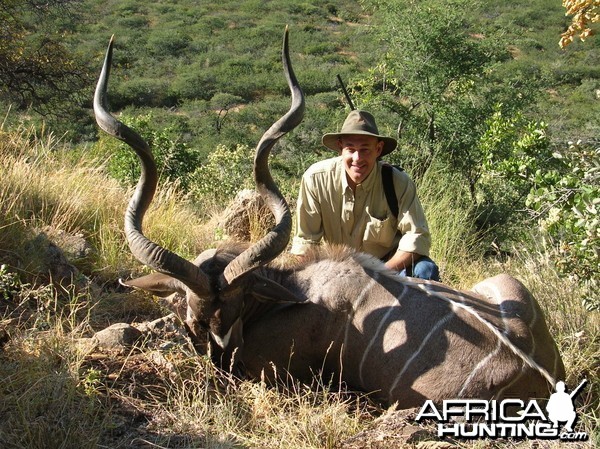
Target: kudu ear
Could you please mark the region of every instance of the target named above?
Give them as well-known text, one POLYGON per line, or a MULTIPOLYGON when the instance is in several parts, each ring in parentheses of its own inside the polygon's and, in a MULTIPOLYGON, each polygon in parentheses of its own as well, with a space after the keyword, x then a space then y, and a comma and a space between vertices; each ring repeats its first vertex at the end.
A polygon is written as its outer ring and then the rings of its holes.
POLYGON ((257 300, 262 301, 280 303, 303 303, 308 300, 300 297, 295 293, 278 283, 258 274, 254 273, 255 280, 250 287, 250 294, 254 296, 257 300))
POLYGON ((184 284, 172 277, 161 273, 152 273, 152 274, 133 279, 126 281, 120 281, 121 284, 130 287, 146 291, 156 296, 165 298, 175 293, 179 293, 185 296, 186 290, 184 284))

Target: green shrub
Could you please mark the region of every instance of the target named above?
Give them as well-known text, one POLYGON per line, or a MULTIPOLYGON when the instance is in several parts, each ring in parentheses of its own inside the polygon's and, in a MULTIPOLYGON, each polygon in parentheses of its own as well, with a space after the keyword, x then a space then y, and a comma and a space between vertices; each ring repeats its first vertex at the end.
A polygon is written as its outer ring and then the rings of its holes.
POLYGON ((0 300, 11 301, 14 296, 18 295, 22 287, 22 285, 18 274, 10 271, 5 263, 0 266, 0 300))
POLYGON ((503 105, 498 105, 495 112, 485 121, 485 130, 481 136, 477 150, 472 156, 478 159, 477 172, 472 173, 474 182, 472 186, 477 208, 476 213, 479 228, 498 245, 524 239, 530 226, 526 221, 525 206, 525 198, 534 184, 531 177, 536 171, 550 169, 553 163, 551 155, 550 141, 546 123, 529 121, 523 114, 503 111, 503 105))
POLYGON ((124 28, 128 28, 133 30, 140 29, 144 29, 148 27, 148 21, 146 17, 138 15, 134 15, 130 16, 126 16, 118 19, 117 21, 118 25, 124 28))
POLYGON ((161 32, 154 32, 149 37, 146 46, 148 52, 152 57, 159 58, 171 58, 181 56, 188 48, 190 40, 190 36, 182 31, 168 30, 161 32))
POLYGON ((165 80, 152 78, 135 78, 123 82, 117 85, 115 89, 115 94, 111 96, 111 106, 117 110, 127 105, 141 106, 160 107, 166 106, 169 107, 175 105, 176 101, 172 95, 169 95, 169 88, 168 84, 165 80))
MULTIPOLYGON (((208 156, 206 161, 195 170, 190 181, 190 190, 191 196, 195 202, 225 207, 241 189, 255 189, 253 174, 253 164, 255 149, 247 145, 237 145, 233 148, 223 145, 219 145, 208 156)), ((293 204, 297 195, 300 179, 305 168, 316 159, 305 154, 292 154, 287 141, 283 140, 273 151, 269 161, 271 173, 278 187, 288 202, 293 204)))
POLYGON ((245 188, 253 188, 252 169, 253 164, 254 150, 244 145, 239 145, 232 149, 220 144, 214 151, 210 153, 205 163, 198 167, 192 175, 191 193, 194 200, 202 203, 206 202, 224 205, 234 198, 237 192, 245 188))
POLYGON ((316 43, 312 45, 309 45, 304 48, 304 53, 311 55, 321 55, 325 56, 336 52, 335 46, 331 43, 327 42, 322 42, 320 43, 316 43))
POLYGON ((583 303, 590 309, 600 309, 600 222, 600 147, 578 143, 571 143, 568 149, 554 152, 553 157, 559 165, 559 169, 549 170, 539 170, 530 176, 535 185, 528 195, 527 202, 546 237, 546 249, 562 274, 574 278, 588 290, 583 303))
POLYGON ((213 97, 216 91, 216 78, 214 74, 201 67, 197 63, 187 67, 178 68, 178 74, 169 86, 169 90, 174 98, 179 102, 183 100, 208 100, 213 97))
MULTIPOLYGON (((162 182, 176 182, 182 190, 187 191, 190 185, 190 177, 192 173, 199 164, 200 153, 192 149, 182 140, 182 127, 173 124, 162 127, 156 125, 153 114, 149 113, 144 115, 134 116, 122 114, 120 120, 140 134, 146 141, 152 150, 162 182)), ((140 167, 136 156, 128 145, 112 137, 103 134, 93 151, 104 159, 108 159, 107 168, 110 175, 125 184, 134 185, 138 181, 140 174, 140 167)))

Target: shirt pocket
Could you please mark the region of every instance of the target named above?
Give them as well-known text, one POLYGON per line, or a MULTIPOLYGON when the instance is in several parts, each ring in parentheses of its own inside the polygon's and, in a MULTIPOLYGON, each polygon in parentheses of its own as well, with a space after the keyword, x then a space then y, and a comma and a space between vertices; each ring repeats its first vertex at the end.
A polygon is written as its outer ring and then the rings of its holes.
POLYGON ((368 220, 363 238, 363 242, 374 243, 387 248, 391 247, 397 232, 397 223, 395 219, 389 216, 383 219, 380 219, 371 215, 367 211, 368 220))

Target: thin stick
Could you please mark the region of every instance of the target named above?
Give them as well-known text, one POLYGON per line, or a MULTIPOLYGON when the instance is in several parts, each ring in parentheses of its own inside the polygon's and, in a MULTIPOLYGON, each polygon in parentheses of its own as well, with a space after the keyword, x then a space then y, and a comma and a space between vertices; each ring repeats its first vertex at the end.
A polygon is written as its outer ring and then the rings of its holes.
POLYGON ((337 78, 339 83, 348 103, 352 111, 356 109, 348 92, 344 84, 340 75, 338 73, 337 78))

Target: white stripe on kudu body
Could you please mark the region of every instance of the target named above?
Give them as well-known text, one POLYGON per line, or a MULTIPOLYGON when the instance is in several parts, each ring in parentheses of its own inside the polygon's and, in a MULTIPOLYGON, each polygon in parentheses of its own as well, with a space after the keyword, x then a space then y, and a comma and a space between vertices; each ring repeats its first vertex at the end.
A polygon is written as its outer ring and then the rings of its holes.
POLYGON ((398 303, 397 299, 393 297, 393 302, 388 305, 388 310, 382 317, 375 331, 371 332, 372 336, 366 348, 363 353, 363 355, 359 365, 359 376, 360 380, 364 385, 364 376, 363 376, 365 364, 370 351, 371 351, 374 346, 376 341, 380 338, 380 334, 386 330, 390 325, 390 317, 398 303))
POLYGON ((396 377, 389 391, 388 396, 393 398, 393 393, 396 388, 401 380, 403 376, 410 367, 412 363, 422 352, 431 338, 443 329, 450 319, 452 319, 455 315, 454 308, 450 313, 446 314, 443 318, 439 320, 423 340, 421 344, 413 354, 406 362, 396 377))
POLYGON ((524 362, 529 366, 542 374, 548 382, 554 385, 555 381, 554 377, 544 368, 538 364, 527 354, 514 345, 513 342, 508 339, 505 333, 496 328, 494 325, 485 319, 478 313, 470 307, 464 304, 457 303, 449 297, 431 288, 428 284, 423 283, 413 284, 430 296, 436 297, 443 300, 454 304, 469 313, 490 329, 495 336, 508 348, 524 362))
MULTIPOLYGON (((480 360, 465 381, 463 387, 459 393, 459 396, 462 397, 472 381, 482 370, 489 369, 488 365, 500 352, 503 346, 502 340, 498 339, 495 349, 480 360)), ((504 329, 499 329, 504 335, 508 336, 508 327, 505 319, 505 315, 501 305, 502 299, 500 292, 496 289, 493 290, 494 295, 487 296, 493 303, 498 305, 501 316, 501 321, 504 329)), ((465 301, 464 296, 460 295, 459 297, 464 304, 465 301)), ((482 293, 474 289, 472 290, 480 294, 482 293)), ((479 287, 484 283, 480 283, 479 287)))
MULTIPOLYGON (((493 301, 497 304, 499 309, 502 314, 502 319, 504 324, 504 334, 508 337, 510 337, 508 325, 506 323, 505 316, 505 312, 502 305, 504 301, 511 299, 504 297, 498 286, 488 280, 484 280, 473 287, 473 291, 493 301)), ((521 379, 525 372, 525 366, 524 364, 520 372, 513 380, 513 381, 497 392, 495 396, 499 398, 502 397, 503 393, 510 388, 521 379)), ((532 316, 528 324, 530 329, 534 327, 537 322, 539 316, 536 309, 531 301, 529 301, 532 316)), ((533 360, 537 347, 537 341, 532 335, 530 340, 531 342, 531 349, 527 355, 527 360, 533 360)), ((540 371, 548 380, 548 376, 553 379, 553 377, 541 370, 540 371)), ((498 340, 498 350, 500 350, 501 340, 498 340)), ((525 359, 526 365, 532 366, 526 361, 525 359)), ((556 365, 554 368, 554 372, 556 372, 556 365)))
POLYGON ((349 332, 351 328, 355 323, 355 317, 357 313, 360 309, 364 302, 370 297, 369 295, 374 286, 377 285, 377 277, 373 277, 370 282, 367 283, 356 299, 351 305, 351 312, 348 317, 346 321, 346 327, 344 335, 344 341, 343 346, 347 347, 349 332))

